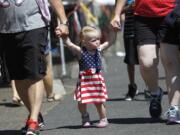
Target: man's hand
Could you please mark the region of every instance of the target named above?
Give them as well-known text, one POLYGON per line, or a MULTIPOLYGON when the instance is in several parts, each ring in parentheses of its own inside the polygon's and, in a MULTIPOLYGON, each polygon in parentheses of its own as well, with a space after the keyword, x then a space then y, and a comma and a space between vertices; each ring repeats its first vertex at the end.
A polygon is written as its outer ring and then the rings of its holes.
POLYGON ((65 38, 69 35, 69 30, 67 25, 61 24, 57 26, 55 30, 56 36, 60 38, 60 37, 65 38))

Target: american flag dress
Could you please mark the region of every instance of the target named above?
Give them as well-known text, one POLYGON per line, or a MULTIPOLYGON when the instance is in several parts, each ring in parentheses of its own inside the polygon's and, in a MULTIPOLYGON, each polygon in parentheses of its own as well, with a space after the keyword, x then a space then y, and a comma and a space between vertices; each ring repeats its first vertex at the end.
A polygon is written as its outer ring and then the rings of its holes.
POLYGON ((108 97, 104 78, 101 71, 102 70, 102 66, 100 50, 98 48, 95 53, 96 54, 91 54, 85 49, 87 48, 82 48, 83 51, 82 52, 81 57, 79 61, 79 67, 80 69, 79 74, 79 78, 77 84, 77 85, 74 96, 75 100, 79 101, 78 102, 87 104, 90 103, 102 103, 106 101, 108 97))

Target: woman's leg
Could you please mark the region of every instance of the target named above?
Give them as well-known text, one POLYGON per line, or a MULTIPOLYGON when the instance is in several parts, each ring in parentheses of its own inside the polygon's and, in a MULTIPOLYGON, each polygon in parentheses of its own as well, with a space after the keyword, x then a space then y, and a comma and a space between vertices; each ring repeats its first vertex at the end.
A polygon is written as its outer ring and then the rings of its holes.
POLYGON ((180 97, 180 66, 179 51, 179 47, 175 45, 164 43, 162 43, 160 49, 162 62, 165 69, 166 75, 166 83, 168 91, 169 101, 170 106, 174 106, 179 105, 180 97))
POLYGON ((142 77, 145 82, 145 83, 148 87, 148 88, 152 93, 156 93, 156 92, 158 89, 158 65, 159 61, 158 50, 159 50, 157 45, 153 44, 147 44, 145 45, 140 45, 138 46, 138 50, 139 60, 140 70, 142 77))

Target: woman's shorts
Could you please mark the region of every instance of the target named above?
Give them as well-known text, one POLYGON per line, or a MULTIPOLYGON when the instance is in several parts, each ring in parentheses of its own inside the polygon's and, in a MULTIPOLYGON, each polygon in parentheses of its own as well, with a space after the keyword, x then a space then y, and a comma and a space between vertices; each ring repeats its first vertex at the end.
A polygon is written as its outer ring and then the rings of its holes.
POLYGON ((169 43, 169 44, 178 45, 180 48, 180 18, 178 19, 177 19, 174 26, 172 27, 168 25, 164 22, 161 28, 159 34, 160 32, 160 35, 162 42, 169 43))
POLYGON ((164 19, 164 17, 154 18, 147 17, 135 16, 135 36, 137 43, 137 45, 155 44, 159 45, 160 42, 160 38, 159 31, 162 25, 162 23, 164 19))
POLYGON ((48 38, 47 40, 48 33, 48 29, 45 27, 41 28, 40 28, 24 32, 9 34, 0 34, 0 52, 3 56, 3 60, 4 60, 8 70, 9 76, 11 80, 19 80, 30 79, 34 80, 37 79, 42 79, 46 73, 46 64, 44 48, 48 45, 48 38))

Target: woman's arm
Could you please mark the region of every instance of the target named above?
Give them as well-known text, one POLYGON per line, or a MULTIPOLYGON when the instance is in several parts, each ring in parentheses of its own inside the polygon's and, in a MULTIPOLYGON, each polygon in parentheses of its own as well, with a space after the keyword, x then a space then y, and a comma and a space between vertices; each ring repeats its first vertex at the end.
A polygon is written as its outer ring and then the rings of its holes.
POLYGON ((117 2, 115 8, 114 14, 115 14, 111 22, 111 26, 112 26, 114 30, 119 31, 121 28, 122 27, 121 24, 120 16, 123 10, 126 3, 126 0, 117 0, 117 2))

